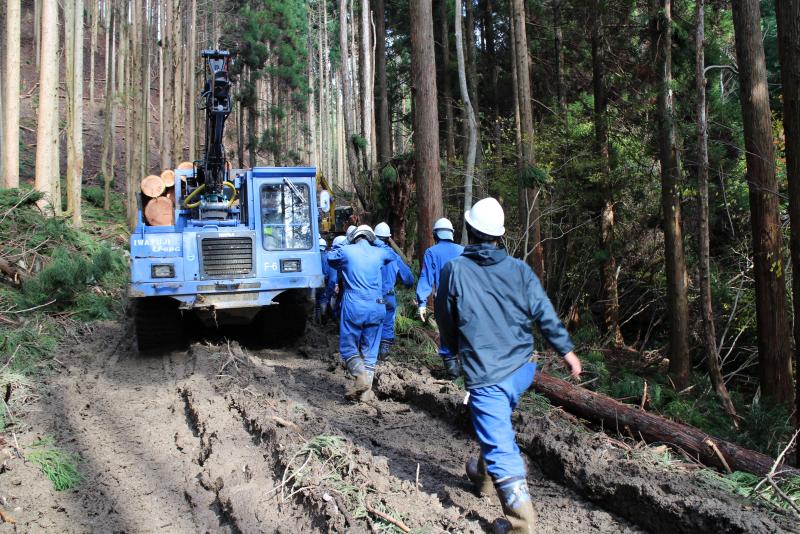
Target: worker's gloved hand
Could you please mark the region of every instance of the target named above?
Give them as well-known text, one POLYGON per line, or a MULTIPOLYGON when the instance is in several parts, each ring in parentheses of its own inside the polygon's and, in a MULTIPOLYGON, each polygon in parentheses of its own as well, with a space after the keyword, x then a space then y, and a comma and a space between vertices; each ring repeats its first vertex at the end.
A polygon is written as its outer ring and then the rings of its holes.
POLYGON ((427 313, 427 307, 425 306, 419 306, 418 311, 418 312, 420 319, 423 323, 426 321, 427 313))
POLYGON ((442 354, 441 356, 446 371, 450 379, 454 380, 461 376, 462 370, 461 365, 459 359, 457 355, 449 354, 442 354))

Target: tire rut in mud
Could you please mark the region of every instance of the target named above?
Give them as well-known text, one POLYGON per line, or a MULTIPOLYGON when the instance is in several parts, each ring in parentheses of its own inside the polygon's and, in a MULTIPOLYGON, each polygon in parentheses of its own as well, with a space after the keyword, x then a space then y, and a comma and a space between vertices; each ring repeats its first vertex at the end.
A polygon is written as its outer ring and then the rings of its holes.
POLYGON ((219 529, 236 534, 243 532, 280 532, 327 531, 327 518, 312 507, 306 506, 301 501, 276 503, 272 489, 281 483, 282 467, 275 461, 271 446, 255 442, 221 395, 207 396, 198 380, 190 380, 179 388, 179 394, 184 404, 188 425, 198 442, 196 461, 202 470, 197 479, 199 487, 186 489, 186 498, 194 507, 213 510, 219 516, 219 529), (210 502, 208 492, 214 497, 210 502))
MULTIPOLYGON (((492 521, 503 515, 497 498, 478 497, 464 475, 464 460, 477 451, 477 444, 468 434, 415 407, 388 399, 375 401, 367 405, 347 403, 342 399, 346 380, 338 366, 314 359, 302 359, 290 354, 261 353, 253 372, 261 388, 249 385, 248 390, 269 392, 280 391, 290 397, 281 401, 295 418, 305 434, 338 434, 355 443, 366 455, 386 465, 387 471, 379 476, 415 488, 418 468, 422 491, 436 498, 446 513, 442 518, 432 517, 431 510, 415 506, 413 500, 406 496, 405 508, 445 530, 471 532, 491 530, 492 521)), ((637 528, 605 511, 566 488, 546 479, 534 469, 529 481, 537 490, 537 505, 541 510, 541 532, 639 532, 637 528)), ((306 356, 315 352, 307 347, 300 347, 297 352, 306 356)), ((249 394, 245 399, 252 406, 254 402, 249 394)))
MULTIPOLYGON (((546 416, 534 416, 519 413, 514 416, 520 446, 548 478, 571 488, 602 507, 627 519, 650 531, 662 533, 693 533, 706 531, 732 533, 754 533, 799 532, 798 526, 784 517, 771 517, 767 510, 742 502, 687 473, 671 471, 645 460, 628 458, 621 450, 611 446, 603 434, 594 434, 563 421, 558 422, 546 416)), ((428 372, 389 363, 382 366, 376 380, 378 396, 416 406, 456 428, 469 428, 468 412, 462 401, 465 394, 452 384, 434 380, 428 372)))

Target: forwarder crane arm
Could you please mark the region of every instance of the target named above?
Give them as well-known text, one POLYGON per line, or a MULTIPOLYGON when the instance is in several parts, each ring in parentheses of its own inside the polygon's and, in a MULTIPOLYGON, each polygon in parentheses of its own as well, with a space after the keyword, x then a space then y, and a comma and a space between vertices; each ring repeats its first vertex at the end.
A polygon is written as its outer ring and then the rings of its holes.
POLYGON ((205 185, 204 192, 204 197, 222 197, 227 162, 223 142, 223 137, 225 122, 232 110, 231 85, 229 70, 231 59, 230 51, 218 50, 202 50, 201 55, 206 61, 206 79, 201 96, 203 103, 201 108, 206 111, 205 142, 204 160, 198 164, 197 179, 198 185, 205 185))

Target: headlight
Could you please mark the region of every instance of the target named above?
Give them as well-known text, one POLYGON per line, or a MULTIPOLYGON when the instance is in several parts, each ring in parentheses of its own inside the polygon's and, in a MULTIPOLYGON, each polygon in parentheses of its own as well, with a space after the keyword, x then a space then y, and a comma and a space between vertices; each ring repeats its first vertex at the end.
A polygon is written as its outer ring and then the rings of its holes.
POLYGON ((174 278, 175 276, 174 264, 155 264, 151 266, 151 278, 174 278))
POLYGON ((301 272, 301 259, 282 259, 280 262, 280 269, 282 273, 301 272))

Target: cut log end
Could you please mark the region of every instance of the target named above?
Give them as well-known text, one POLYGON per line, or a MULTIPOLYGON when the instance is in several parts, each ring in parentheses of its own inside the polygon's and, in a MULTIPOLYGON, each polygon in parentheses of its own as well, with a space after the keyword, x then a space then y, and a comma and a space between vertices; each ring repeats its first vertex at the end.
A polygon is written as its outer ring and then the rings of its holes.
POLYGON ((164 192, 166 188, 165 184, 161 177, 156 175, 147 175, 141 182, 140 186, 142 193, 148 197, 153 198, 161 196, 164 192))
POLYGON ((173 170, 168 169, 163 171, 162 171, 160 176, 164 183, 167 188, 173 187, 175 183, 175 174, 173 170))
POLYGON ((194 166, 192 162, 184 161, 186 162, 181 162, 177 167, 178 170, 191 170, 195 167, 194 166))
POLYGON ((149 226, 168 226, 173 224, 173 220, 174 210, 173 203, 168 197, 153 198, 147 202, 144 212, 144 217, 149 226))

